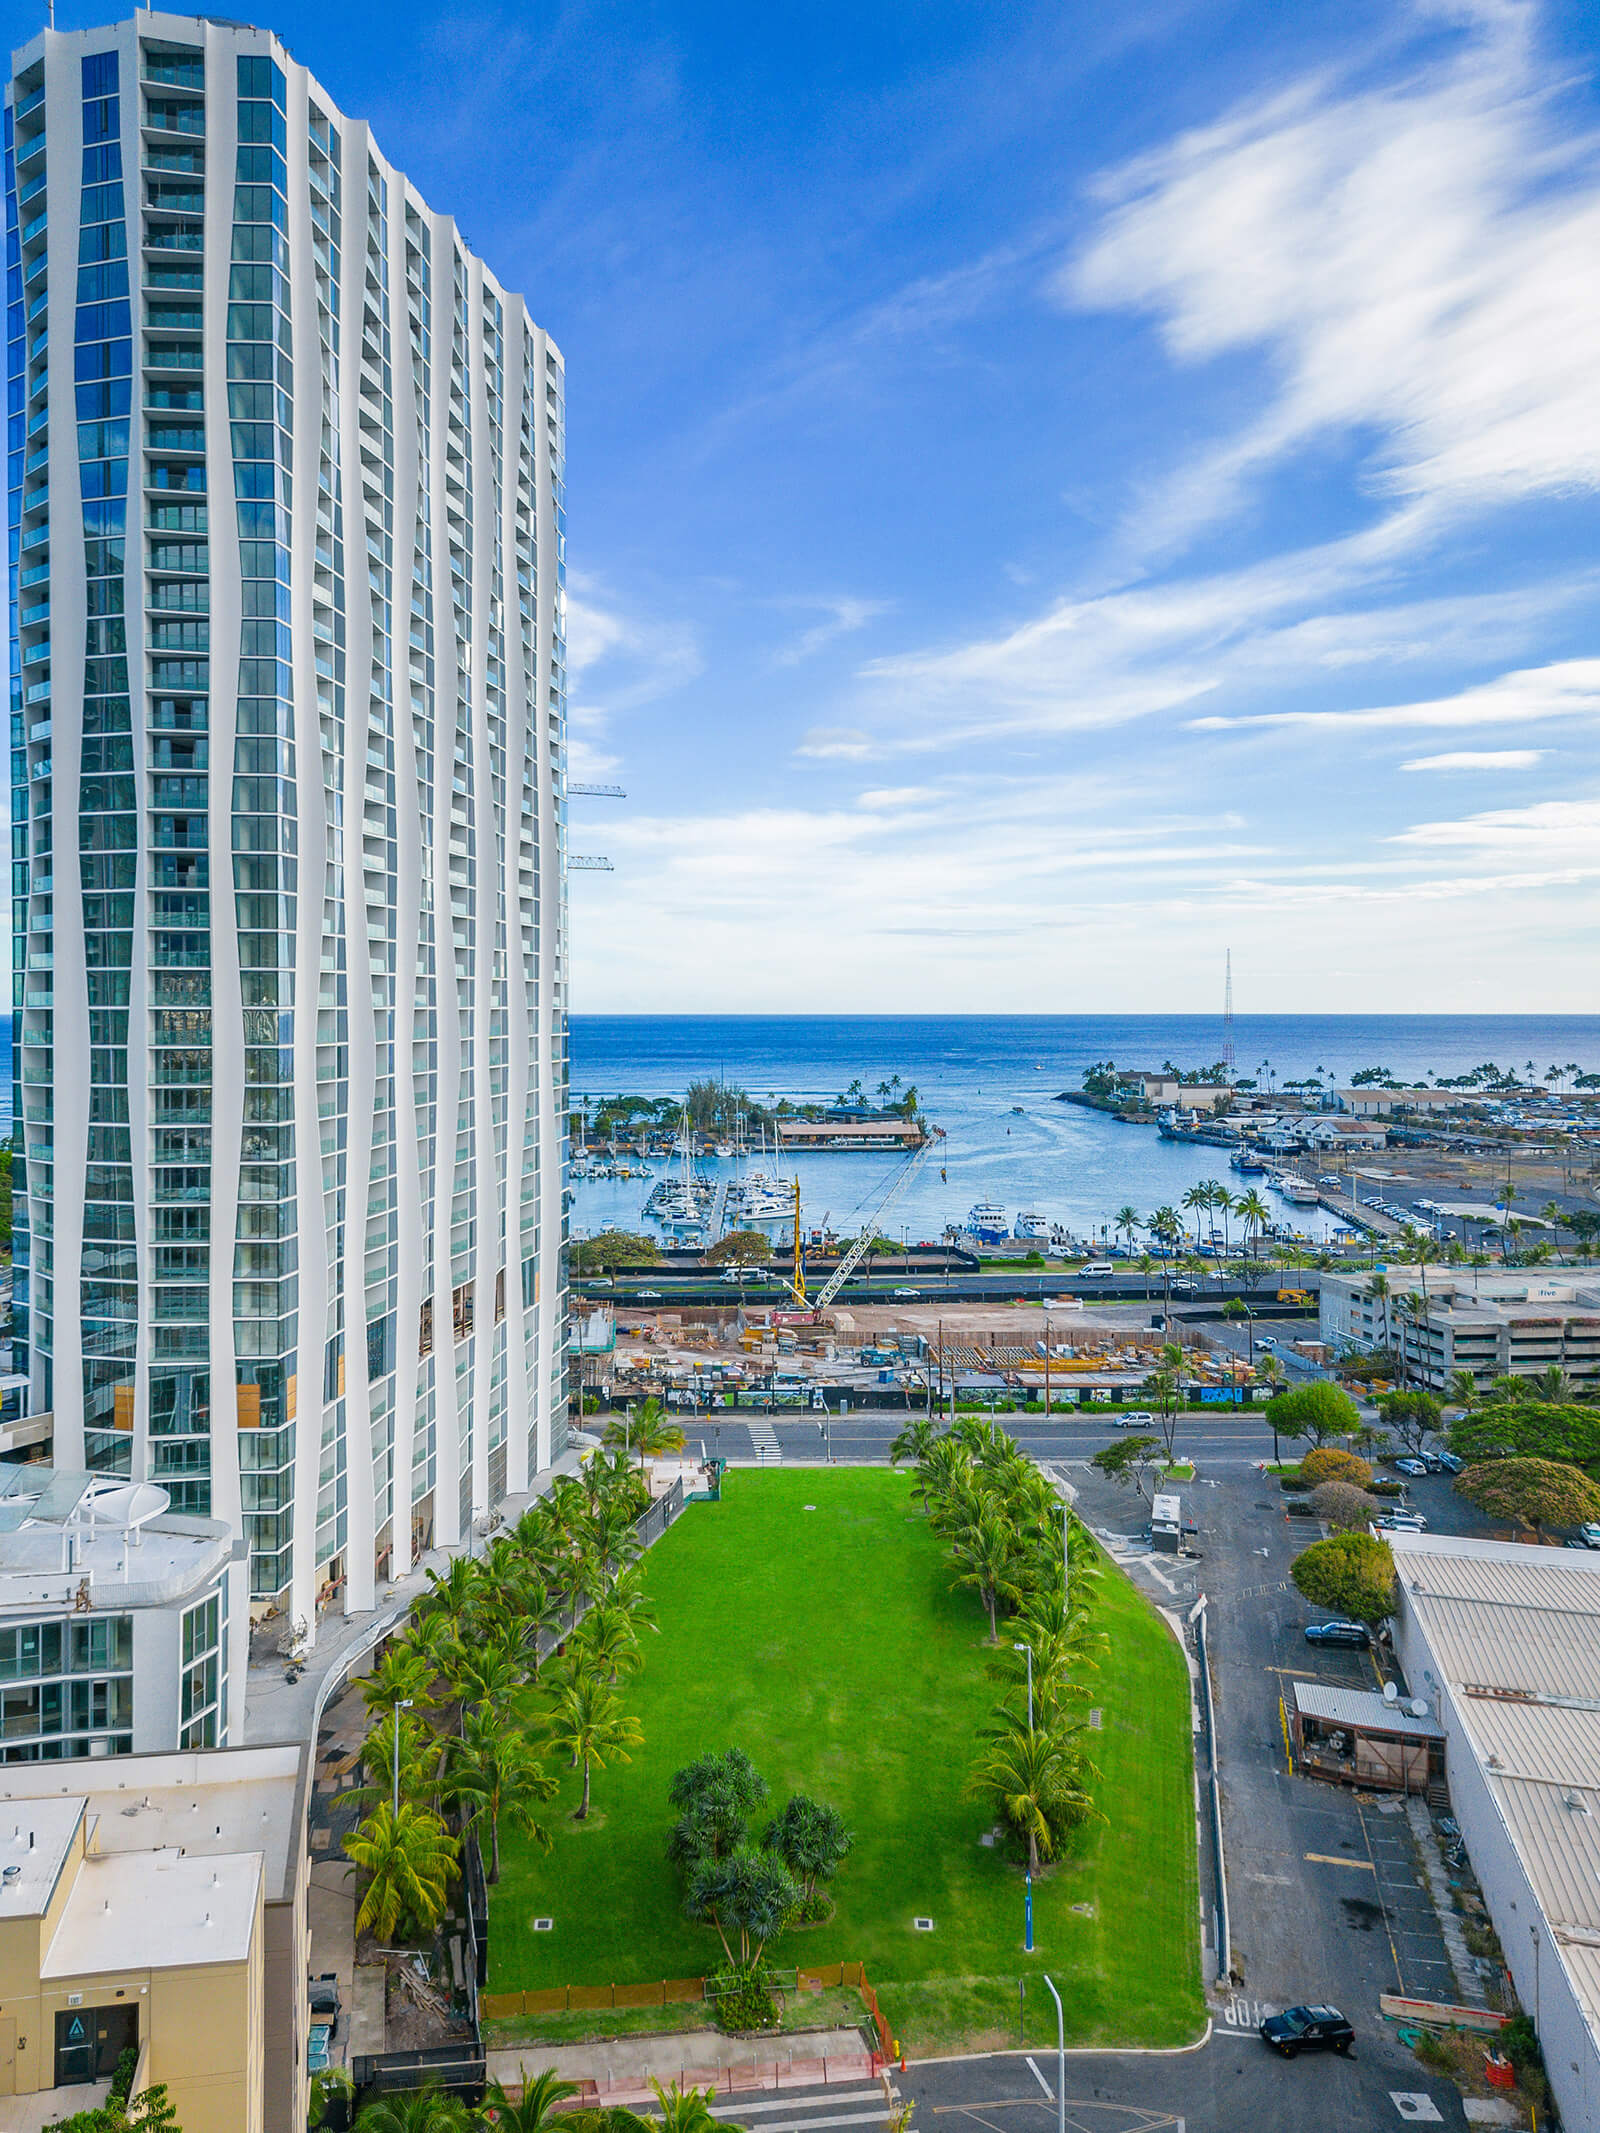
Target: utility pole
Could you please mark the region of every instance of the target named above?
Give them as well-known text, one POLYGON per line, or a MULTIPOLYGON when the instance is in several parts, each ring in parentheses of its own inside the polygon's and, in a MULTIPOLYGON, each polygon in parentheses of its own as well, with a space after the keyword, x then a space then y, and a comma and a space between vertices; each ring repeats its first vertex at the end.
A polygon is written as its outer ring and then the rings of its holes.
POLYGON ((1044 1395, 1045 1415, 1048 1423, 1051 1412, 1051 1357, 1052 1333, 1051 1322, 1047 1314, 1045 1321, 1045 1356, 1044 1395))

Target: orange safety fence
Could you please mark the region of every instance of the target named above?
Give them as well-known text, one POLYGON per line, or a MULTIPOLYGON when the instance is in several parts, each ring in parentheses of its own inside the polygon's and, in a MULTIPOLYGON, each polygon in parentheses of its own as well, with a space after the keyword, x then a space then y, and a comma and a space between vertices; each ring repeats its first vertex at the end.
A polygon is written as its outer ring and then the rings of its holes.
MULTIPOLYGON (((560 1987, 504 1993, 484 1993, 480 2000, 481 2014, 488 2020, 501 2020, 555 2014, 642 2008, 701 2002, 706 1996, 706 1981, 701 1977, 632 1984, 560 1987)), ((859 1991, 872 2017, 883 2059, 896 2060, 900 2054, 863 1966, 859 1961, 842 1961, 834 1964, 799 1968, 795 1974, 796 1990, 814 1992, 843 1988, 859 1991)))

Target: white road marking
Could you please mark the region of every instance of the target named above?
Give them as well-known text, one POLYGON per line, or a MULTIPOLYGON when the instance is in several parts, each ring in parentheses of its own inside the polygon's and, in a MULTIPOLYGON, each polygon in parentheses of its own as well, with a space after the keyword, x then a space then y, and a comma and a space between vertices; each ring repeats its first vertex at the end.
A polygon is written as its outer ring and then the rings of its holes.
POLYGON ((714 2107, 714 2116, 735 2110, 741 2119, 758 2113, 806 2108, 813 2104, 819 2107, 868 2102, 882 2102, 882 2091, 878 2087, 841 2090, 834 2090, 812 2097, 793 2094, 777 2097, 770 2101, 729 2103, 719 2108, 714 2107))
POLYGON ((1026 2063, 1033 2074, 1048 2101, 1055 2102, 1054 2093, 1032 2056, 1027 2056, 1026 2063))

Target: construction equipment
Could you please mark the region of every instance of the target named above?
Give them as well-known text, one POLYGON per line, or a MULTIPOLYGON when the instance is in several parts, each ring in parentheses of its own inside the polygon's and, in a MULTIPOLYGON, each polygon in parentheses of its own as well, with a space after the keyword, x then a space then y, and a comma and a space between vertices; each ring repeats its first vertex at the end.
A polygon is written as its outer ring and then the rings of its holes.
MULTIPOLYGON (((888 1187, 866 1218, 860 1234, 844 1255, 811 1307, 812 1323, 819 1323, 824 1313, 867 1252, 877 1235, 882 1218, 917 1174, 934 1143, 930 1137, 914 1150, 893 1176, 888 1187)), ((800 1294, 803 1301, 803 1280, 800 1294)))

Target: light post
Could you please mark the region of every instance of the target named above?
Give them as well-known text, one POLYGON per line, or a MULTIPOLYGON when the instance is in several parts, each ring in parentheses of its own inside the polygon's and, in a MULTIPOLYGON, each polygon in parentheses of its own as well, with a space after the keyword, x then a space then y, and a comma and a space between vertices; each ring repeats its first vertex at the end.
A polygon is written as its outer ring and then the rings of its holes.
POLYGON ((1017 1641, 1013 1646, 1014 1650, 1025 1655, 1027 1664, 1028 1724, 1031 1733, 1034 1726, 1034 1715, 1032 1673, 1032 1657, 1031 1646, 1017 1641))
POLYGON ((1064 2015, 1060 1997, 1051 1979, 1046 1975, 1045 1980, 1056 2006, 1058 2017, 1058 2078, 1057 2083, 1058 2133, 1066 2133, 1064 2034, 1064 2015))
POLYGON ((401 1712, 414 1707, 414 1699, 399 1699, 394 1706, 394 1752, 392 1817, 397 1824, 400 1802, 400 1760, 401 1712))

